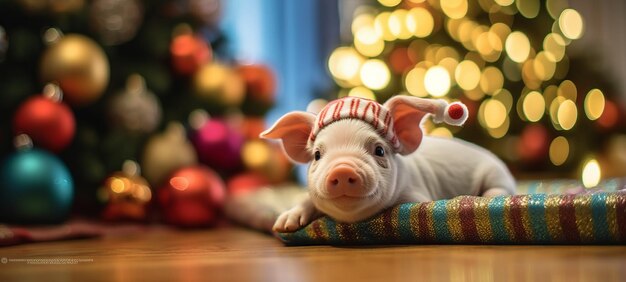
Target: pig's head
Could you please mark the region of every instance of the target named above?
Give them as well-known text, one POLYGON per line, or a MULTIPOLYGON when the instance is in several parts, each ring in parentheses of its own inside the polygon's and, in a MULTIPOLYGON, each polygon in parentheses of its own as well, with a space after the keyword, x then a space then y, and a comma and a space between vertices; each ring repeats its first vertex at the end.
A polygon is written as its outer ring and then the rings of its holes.
POLYGON ((449 104, 442 100, 425 99, 407 96, 395 96, 382 105, 370 100, 353 97, 348 97, 330 102, 318 115, 305 112, 290 112, 279 119, 272 127, 261 134, 263 138, 281 139, 285 152, 291 160, 301 163, 310 163, 308 174, 308 183, 311 200, 319 210, 339 221, 348 222, 360 221, 373 215, 395 203, 399 194, 395 185, 398 174, 396 156, 413 153, 420 145, 423 135, 421 123, 426 114, 432 114, 435 122, 445 121, 450 124, 460 125, 467 119, 467 109, 460 103, 449 104))

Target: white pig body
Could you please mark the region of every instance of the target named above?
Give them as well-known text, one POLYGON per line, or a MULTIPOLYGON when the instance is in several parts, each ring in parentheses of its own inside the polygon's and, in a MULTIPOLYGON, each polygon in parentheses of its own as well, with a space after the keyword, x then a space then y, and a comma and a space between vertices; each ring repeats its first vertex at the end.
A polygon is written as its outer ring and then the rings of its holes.
POLYGON ((504 163, 490 152, 483 148, 462 140, 432 137, 424 137, 421 146, 413 153, 406 156, 395 156, 398 163, 398 178, 397 183, 403 195, 400 199, 405 199, 409 202, 420 202, 451 198, 460 195, 483 195, 487 189, 495 187, 501 188, 512 194, 514 193, 515 182, 504 163))
POLYGON ((414 97, 394 97, 383 106, 371 101, 354 98, 348 98, 326 107, 318 116, 301 112, 293 112, 286 115, 271 128, 262 134, 263 137, 280 138, 287 154, 293 161, 310 163, 308 174, 309 199, 279 216, 273 228, 279 232, 294 231, 320 216, 325 214, 341 222, 356 222, 372 216, 387 208, 401 203, 430 201, 451 198, 461 195, 491 196, 513 194, 515 187, 514 179, 502 161, 490 152, 473 144, 460 140, 423 136, 420 124, 426 113, 433 114, 435 121, 445 120, 442 115, 454 108, 464 114, 454 113, 444 117, 449 124, 461 125, 467 117, 467 109, 461 104, 448 104, 441 100, 431 100, 414 97))

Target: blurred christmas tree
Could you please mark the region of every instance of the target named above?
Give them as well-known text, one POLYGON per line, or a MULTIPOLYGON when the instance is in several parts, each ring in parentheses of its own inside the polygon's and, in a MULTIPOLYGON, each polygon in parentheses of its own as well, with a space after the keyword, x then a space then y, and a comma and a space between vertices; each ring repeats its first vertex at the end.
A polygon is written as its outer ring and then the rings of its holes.
POLYGON ((582 177, 586 185, 592 186, 599 180, 601 173, 614 176, 626 174, 623 168, 626 163, 626 144, 624 136, 624 111, 609 74, 605 74, 594 65, 592 52, 573 56, 568 51, 568 46, 584 34, 584 22, 578 11, 569 7, 566 0, 441 0, 380 0, 375 5, 359 7, 355 12, 351 27, 353 41, 350 45, 337 48, 330 56, 328 63, 331 74, 341 89, 339 96, 352 95, 367 97, 383 102, 391 96, 400 93, 411 95, 464 101, 470 110, 470 120, 462 129, 426 123, 425 128, 432 135, 460 137, 486 147, 507 161, 518 176, 524 174, 576 177, 582 177))
MULTIPOLYGON (((112 174, 121 170, 124 160, 135 160, 141 164, 144 176, 153 190, 168 185, 178 189, 181 182, 167 181, 175 170, 201 163, 218 172, 221 179, 238 191, 250 186, 283 181, 288 177, 289 165, 275 147, 257 139, 258 133, 264 129, 263 117, 273 104, 276 81, 273 72, 266 65, 237 62, 229 52, 227 38, 218 27, 224 4, 218 0, 166 0, 150 1, 128 0, 40 0, 0 1, 0 148, 0 155, 5 156, 13 152, 12 138, 20 133, 27 133, 33 140, 34 145, 57 154, 69 168, 75 184, 76 206, 80 211, 96 211, 97 191, 105 182, 108 189, 119 194, 123 183, 136 186, 128 196, 144 205, 152 193, 145 190, 145 181, 135 179, 136 169, 129 175, 112 174), (62 92, 63 101, 44 102, 50 97, 59 97, 62 92), (38 113, 54 111, 50 117, 39 118, 38 113), (45 101, 38 104, 28 102, 38 97, 45 101)), ((189 173, 202 174, 207 170, 200 169, 189 173)), ((144 213, 133 213, 130 217, 134 218, 144 213)), ((99 194, 110 198, 105 191, 99 194)))

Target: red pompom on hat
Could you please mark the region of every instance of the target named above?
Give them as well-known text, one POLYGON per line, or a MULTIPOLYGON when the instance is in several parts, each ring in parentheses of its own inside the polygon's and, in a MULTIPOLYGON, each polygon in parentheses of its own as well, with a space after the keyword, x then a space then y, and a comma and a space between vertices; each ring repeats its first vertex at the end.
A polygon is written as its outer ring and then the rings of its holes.
MULTIPOLYGON (((392 113, 384 106, 372 100, 356 97, 345 97, 333 101, 327 104, 320 112, 317 117, 309 138, 309 146, 314 141, 320 130, 336 121, 344 119, 358 119, 366 122, 372 125, 377 132, 384 138, 397 150, 401 147, 393 129, 392 113)), ((424 112, 431 114, 435 123, 439 123, 444 122, 451 125, 460 126, 468 119, 468 110, 466 106, 459 102, 448 103, 444 100, 438 99, 421 99, 414 96, 415 106, 424 112)))

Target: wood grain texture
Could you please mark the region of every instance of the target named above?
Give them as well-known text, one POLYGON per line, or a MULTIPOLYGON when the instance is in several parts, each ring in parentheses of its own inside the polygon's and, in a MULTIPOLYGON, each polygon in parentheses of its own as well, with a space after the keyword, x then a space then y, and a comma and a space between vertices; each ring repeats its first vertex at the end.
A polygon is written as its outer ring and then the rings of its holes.
POLYGON ((130 236, 120 236, 95 239, 33 244, 0 248, 0 258, 17 259, 63 258, 68 259, 90 259, 94 261, 74 264, 36 265, 12 261, 0 264, 0 281, 252 281, 403 281, 407 280, 490 281, 624 281, 626 277, 626 246, 493 246, 439 245, 363 247, 333 247, 323 246, 301 247, 285 247, 276 239, 264 234, 235 227, 227 227, 213 230, 185 231, 158 230, 130 236))

